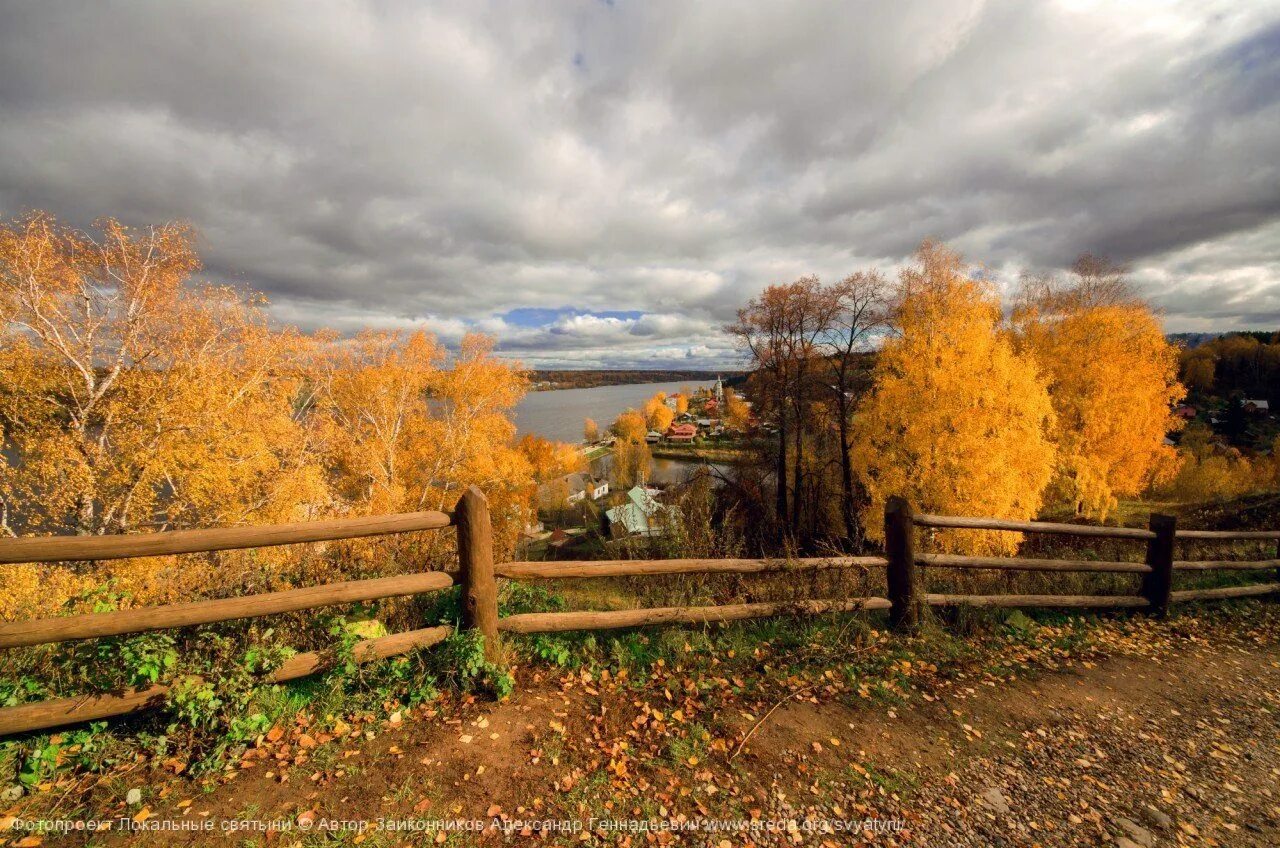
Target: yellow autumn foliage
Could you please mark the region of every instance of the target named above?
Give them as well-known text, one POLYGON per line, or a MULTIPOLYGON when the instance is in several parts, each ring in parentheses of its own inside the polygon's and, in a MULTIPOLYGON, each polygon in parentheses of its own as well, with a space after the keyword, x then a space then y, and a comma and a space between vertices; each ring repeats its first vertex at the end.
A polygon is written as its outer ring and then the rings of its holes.
MULTIPOLYGON (((352 339, 271 326, 258 298, 224 287, 194 286, 189 277, 199 266, 189 229, 175 224, 135 231, 106 219, 92 239, 39 212, 0 228, 0 437, 0 533, 9 535, 94 534, 305 520, 336 516, 451 508, 467 485, 479 485, 491 500, 498 556, 509 556, 531 508, 536 476, 566 464, 567 452, 525 453, 516 444, 511 412, 527 388, 519 365, 494 358, 491 338, 469 335, 453 353, 425 333, 363 333, 352 339)), ((402 537, 102 563, 79 569, 57 566, 8 566, 0 572, 0 620, 50 615, 70 599, 107 583, 139 604, 261 591, 426 566, 451 555, 452 533, 423 533, 402 537)))
POLYGON ((1139 495, 1157 468, 1170 459, 1174 449, 1164 444, 1166 434, 1180 428, 1182 421, 1171 414, 1172 406, 1186 394, 1178 379, 1178 350, 1166 340, 1159 320, 1147 304, 1130 295, 1120 279, 1102 293, 1085 278, 1068 284, 1043 286, 1013 312, 1019 351, 1033 358, 1045 378, 1056 415, 1051 437, 1058 449, 1051 494, 1054 500, 1072 505, 1077 513, 1102 520, 1117 506, 1117 498, 1139 495))
MULTIPOLYGON (((901 273, 902 297, 896 311, 897 336, 885 343, 876 364, 873 388, 853 423, 852 448, 870 499, 863 522, 873 535, 881 531, 884 504, 891 495, 904 495, 919 512, 1029 519, 1036 515, 1053 468, 1054 448, 1048 436, 1054 418, 1048 394, 1033 363, 1019 356, 1002 324, 1000 301, 990 284, 972 276, 960 257, 949 249, 926 243, 917 254, 918 265, 901 273)), ((977 531, 955 531, 937 534, 940 549, 968 553, 1014 553, 1019 540, 1015 534, 977 531)))
POLYGON ((644 406, 644 413, 647 429, 661 433, 664 433, 673 422, 676 414, 674 410, 665 403, 667 395, 663 392, 658 392, 647 401, 644 406))
POLYGON ((725 389, 723 411, 722 415, 725 425, 729 428, 744 432, 750 428, 751 422, 751 407, 732 389, 725 389))
POLYGON ((611 431, 618 440, 624 442, 643 442, 647 433, 647 423, 643 414, 633 409, 628 409, 619 415, 611 426, 611 431))

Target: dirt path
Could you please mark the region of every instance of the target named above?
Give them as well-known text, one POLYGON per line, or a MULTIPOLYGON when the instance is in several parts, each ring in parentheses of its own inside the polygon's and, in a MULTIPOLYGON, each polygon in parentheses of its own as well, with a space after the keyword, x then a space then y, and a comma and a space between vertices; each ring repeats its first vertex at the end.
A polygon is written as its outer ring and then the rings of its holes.
MULTIPOLYGON (((910 823, 914 841, 925 845, 1175 845, 1280 846, 1280 650, 1217 645, 1188 647, 1157 661, 1117 657, 1090 668, 1056 673, 1008 688, 968 687, 897 720, 862 717, 853 722, 853 736, 865 752, 864 765, 881 768, 908 784, 889 808, 910 823)), ((835 731, 846 718, 839 709, 791 706, 761 742, 787 751, 780 765, 795 767, 805 739, 835 731)), ((771 777, 784 783, 787 769, 774 769, 771 777)))
POLYGON ((921 691, 910 705, 827 697, 812 686, 785 700, 762 722, 771 700, 750 704, 718 696, 742 682, 725 680, 701 688, 679 674, 641 684, 581 674, 527 680, 510 703, 468 701, 354 729, 345 738, 266 745, 247 759, 236 778, 204 795, 179 782, 148 791, 146 805, 154 820, 209 821, 208 834, 134 834, 144 844, 366 845, 493 844, 521 840, 517 824, 511 834, 369 830, 361 835, 318 830, 321 822, 384 819, 413 822, 478 819, 515 821, 682 820, 706 829, 709 820, 755 821, 755 832, 562 833, 524 829, 540 844, 839 845, 858 843, 941 846, 1193 845, 1280 846, 1280 648, 1274 638, 1223 636, 1173 638, 1152 657, 1121 656, 1004 678, 976 668, 921 691), (226 821, 291 821, 285 833, 225 832, 226 821), (836 829, 870 820, 872 829, 853 834, 836 829), (751 727, 757 727, 739 755, 734 752, 751 727))

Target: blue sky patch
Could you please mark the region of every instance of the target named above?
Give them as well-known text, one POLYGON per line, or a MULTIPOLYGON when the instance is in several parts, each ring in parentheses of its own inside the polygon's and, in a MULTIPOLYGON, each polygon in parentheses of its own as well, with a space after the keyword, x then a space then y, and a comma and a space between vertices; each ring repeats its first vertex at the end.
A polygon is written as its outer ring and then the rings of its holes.
POLYGON ((499 316, 509 324, 520 327, 529 328, 544 327, 563 317, 582 315, 589 315, 599 318, 615 318, 623 320, 632 320, 640 318, 645 312, 638 310, 616 311, 593 311, 570 307, 548 308, 523 307, 508 311, 499 316))

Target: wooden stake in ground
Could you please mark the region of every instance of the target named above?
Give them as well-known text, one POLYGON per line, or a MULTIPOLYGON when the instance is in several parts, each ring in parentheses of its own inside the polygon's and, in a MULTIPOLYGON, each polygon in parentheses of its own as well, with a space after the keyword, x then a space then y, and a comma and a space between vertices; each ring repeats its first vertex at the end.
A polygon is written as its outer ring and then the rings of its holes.
POLYGON ((884 523, 886 556, 888 561, 886 574, 889 600, 892 605, 890 612, 890 624, 897 629, 908 629, 914 627, 918 620, 917 582, 914 543, 915 532, 911 506, 904 498, 893 496, 886 502, 884 523))
POLYGON ((492 526, 487 498, 476 486, 470 486, 457 504, 454 515, 458 536, 458 550, 461 570, 462 602, 462 623, 465 630, 478 630, 483 637, 486 660, 499 663, 501 654, 498 632, 497 590, 494 563, 492 526))
POLYGON ((1148 601, 1150 614, 1160 617, 1166 616, 1171 599, 1173 580, 1173 559, 1176 530, 1176 516, 1154 513, 1149 518, 1149 528, 1156 536, 1148 542, 1146 563, 1153 570, 1144 576, 1141 595, 1148 601))

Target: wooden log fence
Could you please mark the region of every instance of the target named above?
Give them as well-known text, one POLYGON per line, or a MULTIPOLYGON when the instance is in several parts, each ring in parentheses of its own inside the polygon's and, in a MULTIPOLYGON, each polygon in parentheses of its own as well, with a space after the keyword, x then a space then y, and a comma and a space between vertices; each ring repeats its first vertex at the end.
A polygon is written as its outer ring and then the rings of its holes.
MULTIPOLYGON (((918 514, 904 498, 890 498, 884 514, 885 555, 766 559, 617 560, 582 562, 495 562, 491 520, 486 497, 475 486, 464 492, 453 513, 424 512, 257 527, 181 531, 102 537, 0 539, 0 563, 70 562, 204 552, 337 540, 456 527, 462 628, 482 635, 488 660, 501 662, 501 633, 526 634, 678 624, 708 624, 768 617, 886 611, 892 626, 903 630, 916 626, 925 607, 947 607, 1140 609, 1161 617, 1172 603, 1254 597, 1280 593, 1280 558, 1245 561, 1173 559, 1178 541, 1280 541, 1280 531, 1218 531, 1178 530, 1173 516, 1152 515, 1148 529, 918 514), (619 610, 532 613, 498 616, 498 579, 529 580, 640 577, 685 574, 757 574, 830 569, 884 569, 888 597, 862 597, 619 610), (1144 562, 968 556, 916 552, 917 527, 927 531, 986 530, 1145 541, 1144 562), (1131 574, 1141 579, 1139 590, 1129 595, 986 595, 927 593, 921 590, 921 572, 938 568, 1021 572, 1131 574), (1274 582, 1206 589, 1172 590, 1176 572, 1272 571, 1274 582)), ((455 584, 451 573, 433 571, 280 591, 237 598, 205 600, 135 610, 0 623, 0 649, 170 629, 441 590, 455 584)), ((170 683, 122 691, 54 699, 0 709, 0 736, 32 732, 137 712, 165 702, 170 683)), ((360 641, 353 650, 356 662, 372 662, 435 646, 455 631, 449 625, 441 625, 360 641)), ((282 683, 320 672, 335 661, 328 651, 296 653, 266 676, 271 683, 282 683)))
POLYGON ((454 583, 450 575, 438 571, 389 577, 343 582, 243 597, 190 602, 149 608, 14 622, 0 624, 0 648, 50 644, 71 640, 131 634, 205 624, 420 593, 448 588, 454 583))
POLYGON ((361 517, 275 525, 174 531, 145 534, 102 536, 32 537, 0 540, 0 564, 52 562, 94 561, 265 547, 367 537, 443 528, 451 524, 450 515, 440 512, 430 511, 395 515, 361 517))

